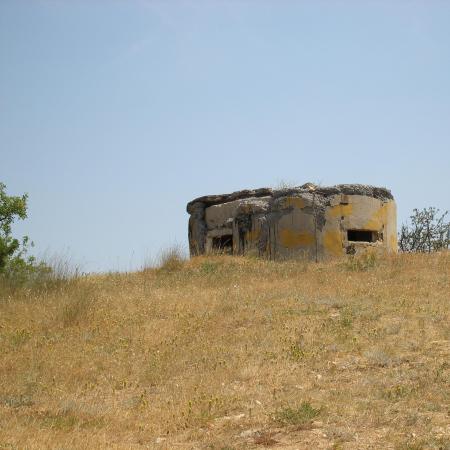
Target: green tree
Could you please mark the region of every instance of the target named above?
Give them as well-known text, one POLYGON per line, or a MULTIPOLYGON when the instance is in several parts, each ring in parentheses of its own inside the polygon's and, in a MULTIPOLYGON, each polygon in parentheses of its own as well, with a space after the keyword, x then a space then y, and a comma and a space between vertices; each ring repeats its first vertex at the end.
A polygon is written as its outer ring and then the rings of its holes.
POLYGON ((450 244, 450 222, 446 222, 447 211, 440 215, 440 210, 433 207, 429 207, 421 210, 415 209, 410 217, 411 224, 403 224, 398 236, 399 248, 401 252, 427 252, 447 250, 450 244))
POLYGON ((29 244, 30 244, 28 236, 25 236, 20 240, 12 236, 12 225, 17 219, 22 220, 27 217, 27 203, 28 195, 24 194, 21 196, 9 196, 6 192, 6 185, 0 182, 0 274, 4 274, 9 271, 16 271, 20 269, 32 268, 34 264, 34 258, 26 256, 29 244))

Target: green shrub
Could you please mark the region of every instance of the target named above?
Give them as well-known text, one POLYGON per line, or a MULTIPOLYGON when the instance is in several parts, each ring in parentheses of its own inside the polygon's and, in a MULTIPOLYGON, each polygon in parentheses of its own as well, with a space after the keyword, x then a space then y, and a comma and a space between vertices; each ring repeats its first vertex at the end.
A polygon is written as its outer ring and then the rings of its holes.
POLYGON ((288 407, 283 408, 277 411, 274 417, 277 422, 283 425, 303 425, 307 424, 320 414, 322 410, 314 408, 309 402, 305 401, 299 406, 294 408, 288 407))

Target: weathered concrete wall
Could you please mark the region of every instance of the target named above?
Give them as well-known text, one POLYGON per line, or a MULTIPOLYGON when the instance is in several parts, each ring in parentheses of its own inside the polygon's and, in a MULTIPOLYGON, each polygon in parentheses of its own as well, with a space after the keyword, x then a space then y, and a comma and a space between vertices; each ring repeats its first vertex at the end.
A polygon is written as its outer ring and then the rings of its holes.
POLYGON ((397 252, 396 207, 391 193, 386 189, 363 185, 342 185, 330 187, 318 187, 311 184, 307 184, 297 188, 280 190, 261 189, 254 191, 241 191, 227 195, 201 197, 189 203, 187 209, 190 214, 189 229, 189 241, 192 255, 213 251, 217 246, 230 245, 228 251, 237 254, 251 253, 271 258, 305 257, 317 260, 357 253, 365 250, 369 247, 382 252, 397 252), (353 241, 362 237, 366 241, 353 241))

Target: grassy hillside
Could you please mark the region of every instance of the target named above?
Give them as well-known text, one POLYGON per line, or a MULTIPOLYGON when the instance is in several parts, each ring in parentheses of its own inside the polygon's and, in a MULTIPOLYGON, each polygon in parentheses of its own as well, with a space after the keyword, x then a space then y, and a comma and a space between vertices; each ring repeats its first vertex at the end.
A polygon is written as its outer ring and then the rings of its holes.
POLYGON ((238 449, 242 448, 325 449, 450 449, 450 258, 448 254, 402 255, 386 259, 320 264, 297 262, 272 262, 234 257, 201 257, 183 263, 126 275, 92 276, 39 289, 12 291, 3 287, 0 296, 0 449, 170 448, 238 449))

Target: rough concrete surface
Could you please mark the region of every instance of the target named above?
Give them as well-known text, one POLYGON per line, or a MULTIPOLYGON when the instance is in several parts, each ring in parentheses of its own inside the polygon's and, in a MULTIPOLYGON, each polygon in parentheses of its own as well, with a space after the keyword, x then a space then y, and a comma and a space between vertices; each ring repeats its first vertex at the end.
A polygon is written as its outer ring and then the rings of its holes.
POLYGON ((223 251, 234 254, 253 254, 274 259, 297 257, 304 257, 317 260, 357 253, 371 249, 381 252, 397 252, 396 206, 391 192, 385 188, 356 184, 345 184, 327 187, 307 183, 299 187, 275 190, 268 188, 238 191, 230 194, 212 195, 200 197, 188 203, 186 211, 190 214, 189 225, 189 241, 191 255, 214 251, 223 251))

